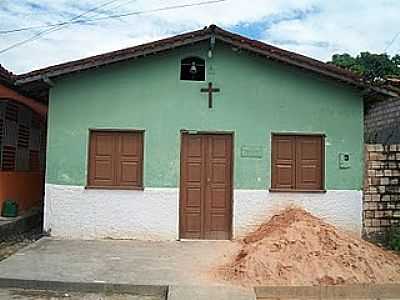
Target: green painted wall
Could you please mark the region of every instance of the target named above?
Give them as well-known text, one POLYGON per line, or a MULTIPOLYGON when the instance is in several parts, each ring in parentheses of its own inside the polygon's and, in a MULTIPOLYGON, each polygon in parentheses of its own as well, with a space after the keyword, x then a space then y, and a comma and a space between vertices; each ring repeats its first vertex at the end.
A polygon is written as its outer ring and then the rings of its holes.
POLYGON ((207 44, 201 44, 172 51, 166 54, 148 57, 66 77, 56 80, 50 94, 47 183, 69 185, 86 185, 86 177, 88 137, 89 128, 145 129, 145 153, 144 182, 146 187, 178 187, 179 178, 180 129, 215 131, 234 131, 235 152, 234 175, 235 187, 243 189, 264 189, 270 185, 270 132, 317 132, 326 134, 326 189, 361 189, 362 184, 363 114, 362 99, 356 90, 316 75, 245 53, 237 53, 218 42, 213 58, 207 60, 207 81, 211 81, 222 90, 214 99, 214 108, 209 111, 207 96, 200 93, 200 88, 207 86, 205 82, 179 81, 179 63, 181 58, 190 54, 207 57, 207 44), (264 153, 261 159, 240 157, 240 148, 244 145, 263 146, 264 153), (348 169, 338 169, 338 153, 343 151, 352 153, 352 167, 348 169))

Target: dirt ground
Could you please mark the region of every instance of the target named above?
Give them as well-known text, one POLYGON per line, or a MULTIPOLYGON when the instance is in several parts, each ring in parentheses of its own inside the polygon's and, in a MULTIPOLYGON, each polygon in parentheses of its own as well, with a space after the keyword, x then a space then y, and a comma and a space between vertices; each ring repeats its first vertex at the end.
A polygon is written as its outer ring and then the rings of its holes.
POLYGON ((12 237, 10 237, 5 241, 0 241, 0 261, 1 261, 17 252, 19 250, 27 246, 42 237, 41 229, 40 228, 36 228, 26 233, 16 235, 12 237))
POLYGON ((400 283, 400 256, 392 252, 386 251, 370 243, 343 232, 305 211, 298 208, 288 208, 273 217, 241 241, 241 248, 237 254, 233 256, 227 264, 217 267, 214 273, 218 278, 246 286, 269 285, 334 285, 368 283, 400 283))

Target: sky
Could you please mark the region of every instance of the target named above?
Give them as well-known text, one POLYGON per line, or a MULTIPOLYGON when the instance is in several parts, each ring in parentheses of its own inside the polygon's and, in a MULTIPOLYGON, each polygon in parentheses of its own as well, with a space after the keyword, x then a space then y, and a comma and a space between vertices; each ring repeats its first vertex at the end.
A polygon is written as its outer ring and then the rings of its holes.
POLYGON ((224 0, 220 2, 133 15, 115 18, 106 18, 115 15, 155 10, 162 8, 205 2, 207 0, 17 0, 0 0, 0 64, 16 74, 22 73, 52 65, 148 42, 185 32, 199 29, 211 24, 215 24, 226 29, 270 44, 324 61, 328 61, 334 53, 347 53, 355 55, 362 51, 393 54, 400 53, 400 0, 224 0), (41 28, 9 33, 5 31, 34 26, 51 25, 75 19, 76 22, 65 26, 41 28), (2 52, 5 48, 40 34, 45 29, 58 29, 39 36, 34 40, 2 52), (94 23, 93 18, 103 18, 94 23))

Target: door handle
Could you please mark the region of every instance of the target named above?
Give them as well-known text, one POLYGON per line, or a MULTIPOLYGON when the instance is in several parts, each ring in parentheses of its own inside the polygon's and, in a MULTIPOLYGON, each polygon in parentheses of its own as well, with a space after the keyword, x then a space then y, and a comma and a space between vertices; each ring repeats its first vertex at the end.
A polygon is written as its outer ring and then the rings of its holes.
POLYGON ((210 178, 207 178, 207 181, 208 183, 212 181, 211 180, 210 178))

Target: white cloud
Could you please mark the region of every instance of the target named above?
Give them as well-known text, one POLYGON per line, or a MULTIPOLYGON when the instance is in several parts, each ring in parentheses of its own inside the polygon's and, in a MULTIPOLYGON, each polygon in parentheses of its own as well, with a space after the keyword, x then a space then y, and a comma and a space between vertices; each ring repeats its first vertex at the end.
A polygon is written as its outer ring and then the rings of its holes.
MULTIPOLYGON (((272 40, 280 46, 324 60, 328 60, 333 53, 343 52, 347 52, 353 55, 357 54, 361 51, 367 51, 381 53, 385 51, 386 46, 400 29, 400 1, 374 0, 376 1, 354 0, 350 1, 344 0, 337 0, 335 1, 323 1, 318 5, 316 0, 316 5, 321 8, 320 13, 311 15, 303 20, 292 20, 279 23, 266 30, 264 38, 267 40, 272 40), (324 45, 320 47, 316 46, 320 43, 324 45), (286 41, 292 41, 296 43, 289 43, 286 41)), ((389 54, 400 53, 400 37, 392 46, 387 49, 389 54)))
MULTIPOLYGON (((87 25, 73 25, 47 35, 43 38, 16 48, 0 55, 0 62, 13 71, 19 73, 67 61, 135 45, 182 32, 198 29, 213 23, 227 28, 235 26, 258 24, 261 29, 263 40, 293 51, 325 60, 330 58, 333 53, 346 51, 355 54, 363 50, 382 52, 386 45, 400 28, 400 0, 336 0, 255 0, 251 1, 229 0, 221 3, 109 20, 87 25), (305 12, 298 19, 278 18, 294 11, 305 12), (275 22, 269 22, 273 17, 275 22)), ((106 0, 22 0, 16 1, 0 2, 0 30, 47 24, 67 20, 93 7, 103 4, 106 0)), ((203 0, 119 0, 88 16, 101 16, 203 1, 203 0)), ((28 32, 0 35, 0 49, 29 37, 40 30, 28 32)), ((389 48, 390 53, 400 50, 400 39, 389 48)))

